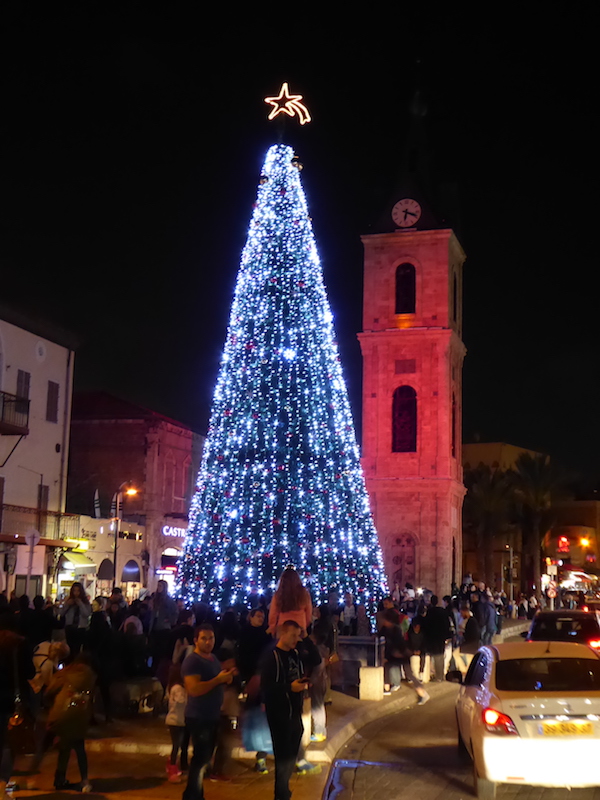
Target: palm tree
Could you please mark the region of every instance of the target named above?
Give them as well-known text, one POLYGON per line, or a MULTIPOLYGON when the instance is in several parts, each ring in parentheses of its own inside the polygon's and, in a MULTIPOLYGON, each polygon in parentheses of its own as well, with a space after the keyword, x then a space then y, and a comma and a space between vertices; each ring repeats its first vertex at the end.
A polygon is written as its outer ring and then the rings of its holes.
POLYGON ((481 464, 476 468, 465 472, 464 480, 467 491, 464 504, 464 513, 465 527, 474 531, 477 551, 478 578, 491 586, 494 581, 494 566, 493 561, 494 545, 499 535, 507 530, 512 498, 512 486, 506 474, 499 469, 493 469, 488 465, 481 464))
POLYGON ((564 494, 567 477, 565 473, 557 469, 551 464, 549 456, 541 454, 532 454, 525 452, 517 458, 514 469, 509 471, 508 478, 514 490, 518 518, 521 526, 525 548, 532 563, 532 576, 536 593, 540 594, 541 584, 541 547, 544 536, 552 526, 554 521, 551 502, 564 494))

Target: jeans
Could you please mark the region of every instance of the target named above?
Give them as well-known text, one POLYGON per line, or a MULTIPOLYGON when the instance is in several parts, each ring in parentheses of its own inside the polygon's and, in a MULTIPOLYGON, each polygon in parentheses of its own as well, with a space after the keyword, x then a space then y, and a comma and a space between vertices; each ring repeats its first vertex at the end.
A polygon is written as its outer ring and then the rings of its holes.
POLYGON ((281 715, 280 709, 271 709, 267 707, 267 718, 271 732, 275 764, 275 800, 290 800, 291 794, 289 784, 297 759, 304 729, 300 713, 294 713, 291 718, 281 715))
POLYGON ((433 661, 435 677, 435 681, 443 681, 445 676, 444 665, 444 652, 439 654, 431 654, 430 657, 431 661, 433 661))
POLYGON ((69 737, 60 737, 58 743, 58 757, 55 778, 55 787, 66 781, 66 773, 71 752, 71 749, 75 751, 78 763, 80 773, 81 781, 86 783, 88 776, 88 765, 84 739, 73 739, 69 737))
POLYGON ((190 765, 187 785, 181 800, 204 800, 203 781, 206 770, 211 760, 216 743, 218 721, 207 721, 194 718, 186 717, 186 726, 189 731, 193 747, 193 755, 190 765))
MULTIPOLYGON (((316 735, 326 735, 326 721, 325 698, 327 690, 327 684, 326 659, 324 659, 321 664, 314 669, 311 675, 312 684, 309 690, 309 694, 311 702, 311 712, 313 733, 316 735)), ((327 658, 329 652, 327 649, 327 658)))
POLYGON ((181 769, 187 771, 188 767, 188 750, 190 735, 186 726, 169 726, 170 736, 171 734, 172 749, 170 759, 171 765, 176 765, 179 752, 181 750, 180 763, 181 769))
POLYGON ((231 770, 233 748, 236 746, 237 738, 231 718, 222 714, 218 725, 217 744, 214 759, 214 772, 219 775, 227 775, 231 770))

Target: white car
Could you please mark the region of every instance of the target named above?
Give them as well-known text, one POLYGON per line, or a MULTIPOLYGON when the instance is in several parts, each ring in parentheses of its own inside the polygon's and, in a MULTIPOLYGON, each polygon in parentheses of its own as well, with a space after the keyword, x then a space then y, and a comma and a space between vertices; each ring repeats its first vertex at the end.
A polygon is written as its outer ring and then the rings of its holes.
POLYGON ((459 749, 466 750, 473 760, 475 789, 478 798, 494 798, 497 784, 501 783, 556 787, 581 787, 600 786, 600 657, 585 644, 534 641, 503 644, 481 648, 471 662, 456 702, 459 749))

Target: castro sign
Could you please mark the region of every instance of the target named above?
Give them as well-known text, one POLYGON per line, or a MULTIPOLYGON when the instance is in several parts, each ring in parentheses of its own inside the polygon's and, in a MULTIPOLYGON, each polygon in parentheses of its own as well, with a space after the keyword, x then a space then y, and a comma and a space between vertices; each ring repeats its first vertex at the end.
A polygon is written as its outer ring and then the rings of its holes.
POLYGON ((186 528, 182 528, 165 525, 162 529, 162 533, 164 536, 182 538, 186 537, 187 530, 186 528))

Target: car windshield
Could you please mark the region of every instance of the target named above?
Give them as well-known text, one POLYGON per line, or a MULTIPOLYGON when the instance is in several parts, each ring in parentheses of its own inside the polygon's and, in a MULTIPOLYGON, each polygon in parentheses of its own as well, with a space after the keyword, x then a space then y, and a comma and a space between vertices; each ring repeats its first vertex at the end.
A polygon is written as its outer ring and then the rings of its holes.
POLYGON ((533 640, 541 640, 586 642, 600 636, 598 625, 594 617, 564 617, 556 616, 548 617, 540 616, 534 623, 529 638, 533 640))
POLYGON ((503 691, 550 692, 600 691, 600 659, 564 658, 543 657, 545 658, 528 658, 499 661, 496 666, 496 689, 503 691))

